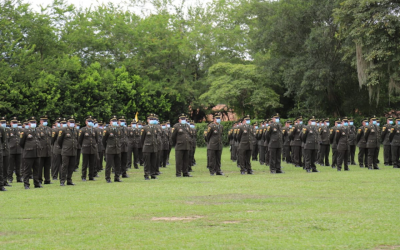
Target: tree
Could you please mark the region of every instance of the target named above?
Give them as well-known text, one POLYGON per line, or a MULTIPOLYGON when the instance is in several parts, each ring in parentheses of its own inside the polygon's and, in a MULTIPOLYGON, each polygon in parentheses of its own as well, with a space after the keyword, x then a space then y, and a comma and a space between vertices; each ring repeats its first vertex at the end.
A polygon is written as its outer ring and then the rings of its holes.
POLYGON ((396 89, 398 92, 400 88, 400 22, 399 18, 400 14, 400 3, 396 0, 345 0, 335 11, 335 21, 340 27, 339 33, 340 37, 345 43, 343 49, 344 53, 344 58, 349 60, 356 66, 358 74, 358 80, 360 88, 364 86, 368 87, 370 99, 375 99, 379 103, 379 94, 381 89, 388 86, 390 90, 396 89))
POLYGON ((257 72, 257 67, 254 65, 249 65, 225 63, 219 63, 212 66, 209 70, 208 81, 211 88, 199 98, 206 103, 216 105, 221 103, 226 104, 228 108, 232 109, 237 113, 241 115, 251 114, 252 115, 259 113, 268 108, 276 108, 280 106, 279 101, 279 97, 276 93, 264 79, 263 75, 257 72))

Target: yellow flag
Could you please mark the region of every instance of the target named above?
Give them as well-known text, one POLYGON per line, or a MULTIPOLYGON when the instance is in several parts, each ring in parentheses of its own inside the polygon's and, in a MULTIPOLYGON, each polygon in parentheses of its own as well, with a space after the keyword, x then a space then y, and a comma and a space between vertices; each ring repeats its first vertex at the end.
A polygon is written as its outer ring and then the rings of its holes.
POLYGON ((137 123, 138 121, 138 112, 136 112, 135 119, 137 123))

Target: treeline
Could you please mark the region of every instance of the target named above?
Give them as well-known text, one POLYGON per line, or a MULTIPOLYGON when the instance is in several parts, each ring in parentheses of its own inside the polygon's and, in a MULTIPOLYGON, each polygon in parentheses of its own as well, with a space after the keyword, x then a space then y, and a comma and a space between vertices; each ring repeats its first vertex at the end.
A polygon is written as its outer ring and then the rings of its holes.
POLYGON ((142 121, 149 112, 158 113, 162 120, 176 121, 178 114, 197 109, 209 114, 216 104, 225 104, 240 115, 249 114, 262 120, 277 111, 284 117, 307 116, 314 115, 319 117, 380 115, 399 106, 400 100, 398 93, 400 78, 400 30, 398 1, 320 0, 282 0, 278 1, 244 0, 216 0, 206 5, 200 3, 193 6, 175 5, 170 1, 152 0, 153 12, 137 16, 133 10, 137 1, 132 0, 130 8, 109 4, 83 9, 59 0, 37 12, 24 0, 1 0, 0 8, 0 115, 17 116, 21 118, 46 113, 52 118, 73 115, 82 120, 87 114, 106 120, 114 114, 133 118, 137 111, 142 121))

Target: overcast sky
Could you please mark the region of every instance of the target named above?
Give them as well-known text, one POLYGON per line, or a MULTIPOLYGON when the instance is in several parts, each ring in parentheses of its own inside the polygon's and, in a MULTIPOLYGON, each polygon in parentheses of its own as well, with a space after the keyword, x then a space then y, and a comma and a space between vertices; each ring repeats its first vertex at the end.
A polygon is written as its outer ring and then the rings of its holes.
MULTIPOLYGON (((69 4, 73 4, 78 7, 82 7, 87 8, 85 7, 95 6, 104 3, 111 2, 115 4, 119 4, 122 6, 127 6, 129 5, 125 2, 129 2, 129 0, 66 0, 69 4)), ((54 1, 52 0, 24 0, 32 4, 32 6, 35 10, 39 11, 40 9, 39 5, 45 6, 50 4, 54 1)), ((196 2, 200 2, 203 4, 213 1, 211 0, 186 0, 184 5, 192 5, 196 3, 196 2)), ((152 9, 151 5, 148 4, 144 6, 140 9, 147 11, 151 11, 152 9)), ((181 3, 181 0, 174 0, 175 3, 181 3)), ((136 9, 134 11, 140 13, 140 10, 136 9)))

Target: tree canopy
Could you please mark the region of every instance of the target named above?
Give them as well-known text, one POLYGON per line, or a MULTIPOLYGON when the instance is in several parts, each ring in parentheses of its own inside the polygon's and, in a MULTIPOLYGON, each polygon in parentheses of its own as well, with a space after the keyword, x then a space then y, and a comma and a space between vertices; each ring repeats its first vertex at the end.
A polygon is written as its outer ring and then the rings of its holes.
POLYGON ((159 114, 162 120, 176 121, 178 114, 196 109, 209 113, 214 105, 224 104, 240 116, 249 114, 260 119, 277 112, 286 117, 301 115, 329 116, 382 114, 399 106, 400 74, 400 35, 399 2, 387 0, 285 0, 273 1, 251 0, 215 0, 207 4, 198 3, 193 5, 177 4, 171 0, 149 1, 154 7, 151 13, 139 15, 132 11, 138 1, 131 1, 130 8, 110 3, 84 8, 69 5, 63 0, 56 0, 49 6, 44 6, 36 12, 26 0, 1 0, 0 7, 0 114, 10 117, 16 115, 21 119, 46 113, 53 119, 59 116, 74 115, 82 120, 88 114, 107 121, 111 115, 124 115, 132 119, 137 111, 141 120, 150 112, 159 114))

